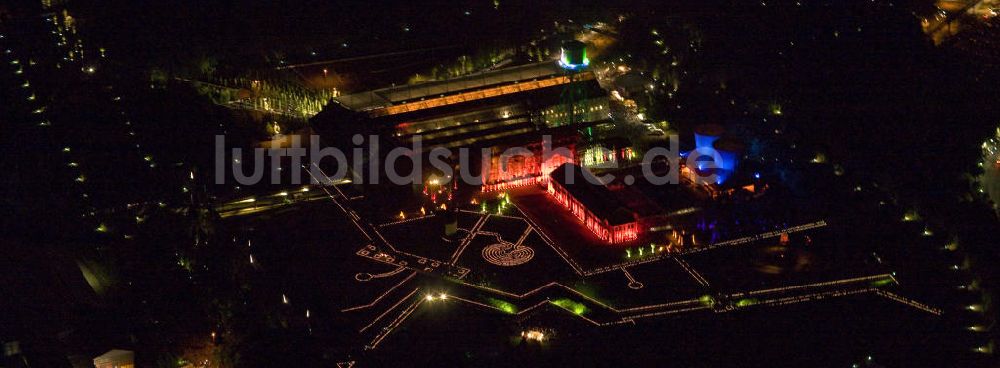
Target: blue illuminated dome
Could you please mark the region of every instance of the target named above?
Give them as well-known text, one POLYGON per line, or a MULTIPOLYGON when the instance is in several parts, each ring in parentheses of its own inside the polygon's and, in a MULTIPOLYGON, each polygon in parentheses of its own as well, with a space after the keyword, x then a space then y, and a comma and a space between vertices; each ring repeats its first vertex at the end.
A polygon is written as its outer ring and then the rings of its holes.
POLYGON ((724 182, 732 173, 736 171, 743 154, 745 146, 741 141, 731 137, 725 137, 714 140, 713 147, 721 158, 720 168, 717 172, 717 184, 724 182))
POLYGON ((721 167, 726 170, 736 170, 737 166, 745 148, 744 144, 735 138, 725 137, 715 141, 713 144, 713 148, 717 151, 722 158, 722 162, 721 167))
POLYGON ((713 143, 722 136, 726 132, 722 126, 715 124, 705 124, 695 127, 694 131, 695 141, 695 148, 713 148, 713 143))

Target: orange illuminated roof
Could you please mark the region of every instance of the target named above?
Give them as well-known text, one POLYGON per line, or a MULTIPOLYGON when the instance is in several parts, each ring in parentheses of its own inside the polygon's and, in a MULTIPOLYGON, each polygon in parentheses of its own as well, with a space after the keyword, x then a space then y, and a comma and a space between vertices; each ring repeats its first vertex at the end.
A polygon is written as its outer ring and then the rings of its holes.
POLYGON ((558 76, 536 80, 520 82, 450 95, 384 107, 370 111, 370 116, 375 117, 391 115, 450 105, 465 102, 534 90, 586 80, 594 79, 594 75, 590 73, 579 73, 572 79, 568 76, 558 76))

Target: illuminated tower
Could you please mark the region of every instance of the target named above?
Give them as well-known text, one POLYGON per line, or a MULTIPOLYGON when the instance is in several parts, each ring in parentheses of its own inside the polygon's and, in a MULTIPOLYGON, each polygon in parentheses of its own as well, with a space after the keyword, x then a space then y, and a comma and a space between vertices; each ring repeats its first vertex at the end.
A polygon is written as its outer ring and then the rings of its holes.
POLYGON ((574 72, 584 70, 589 64, 589 59, 587 56, 586 45, 582 42, 573 40, 562 41, 561 50, 561 54, 559 62, 560 66, 569 71, 574 72))
MULTIPOLYGON (((579 81, 583 80, 582 73, 588 66, 590 62, 587 53, 586 45, 582 42, 574 40, 562 41, 559 63, 569 81, 563 91, 561 96, 565 107, 565 113, 568 117, 565 121, 565 125, 575 124, 579 122, 576 115, 577 106, 586 100, 586 90, 579 81)), ((589 127, 587 133, 588 137, 592 136, 589 127)))

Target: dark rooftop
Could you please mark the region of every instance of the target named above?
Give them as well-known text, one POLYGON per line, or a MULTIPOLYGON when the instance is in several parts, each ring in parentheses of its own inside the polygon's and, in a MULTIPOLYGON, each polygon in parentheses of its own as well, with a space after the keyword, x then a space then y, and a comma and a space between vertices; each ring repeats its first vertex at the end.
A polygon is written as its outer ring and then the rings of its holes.
POLYGON ((607 221, 611 225, 619 225, 635 221, 634 213, 621 205, 622 203, 606 185, 587 169, 572 163, 565 163, 551 172, 550 178, 566 189, 579 202, 599 218, 607 221))

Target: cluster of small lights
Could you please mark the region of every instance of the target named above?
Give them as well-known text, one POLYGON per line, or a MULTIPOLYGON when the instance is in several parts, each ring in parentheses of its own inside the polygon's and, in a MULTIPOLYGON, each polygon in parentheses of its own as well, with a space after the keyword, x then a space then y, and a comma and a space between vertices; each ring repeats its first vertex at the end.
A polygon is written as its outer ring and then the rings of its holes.
POLYGON ((655 244, 650 244, 648 247, 644 246, 638 247, 634 249, 630 248, 625 250, 626 258, 639 257, 656 254, 657 253, 666 251, 668 249, 666 247, 661 245, 659 246, 655 244))
MULTIPOLYGON (((610 109, 607 98, 592 98, 573 105, 573 115, 576 116, 578 121, 589 121, 605 119, 610 109), (578 116, 586 113, 585 117, 578 116)), ((558 126, 569 122, 563 119, 571 116, 563 104, 562 105, 541 111, 542 117, 547 126, 558 126)))
POLYGON ((447 300, 449 296, 445 293, 438 293, 436 294, 426 294, 424 298, 427 301, 443 300, 447 300))
POLYGON ((482 193, 487 193, 522 187, 539 184, 544 182, 545 178, 541 176, 534 176, 507 181, 491 184, 484 184, 481 189, 482 193))
POLYGON ((534 341, 541 342, 545 339, 545 335, 542 331, 534 330, 529 330, 525 331, 522 331, 521 336, 525 339, 534 341))
POLYGON ((305 89, 296 85, 279 82, 245 78, 217 78, 208 83, 195 82, 202 86, 227 90, 232 89, 248 89, 253 91, 253 96, 230 102, 231 106, 243 109, 254 110, 297 118, 309 118, 317 114, 334 98, 340 96, 340 91, 336 88, 316 90, 305 89))
MULTIPOLYGON (((936 314, 941 314, 940 310, 926 306, 921 303, 884 291, 880 290, 876 293, 890 299, 936 314)), ((907 210, 902 217, 902 222, 915 222, 923 220, 922 216, 915 210, 907 210)), ((964 305, 961 309, 976 313, 982 312, 983 308, 981 304, 964 305)), ((954 251, 958 250, 958 242, 954 239, 940 248, 945 251, 954 251)), ((958 264, 953 264, 947 267, 954 272, 962 272, 967 273, 972 272, 968 268, 958 264)), ((934 236, 934 232, 929 225, 925 225, 920 235, 924 237, 929 237, 934 236)), ((962 290, 973 291, 973 288, 968 285, 963 284, 956 286, 957 289, 962 290)), ((984 157, 988 154, 995 154, 995 151, 991 152, 988 148, 989 141, 983 145, 984 153, 984 157)), ((967 329, 972 332, 977 332, 981 331, 982 325, 974 325, 967 329)), ((983 347, 974 347, 972 351, 983 352, 978 350, 983 347)), ((997 130, 998 137, 1000 137, 1000 129, 997 130)))
POLYGON ((986 140, 982 144, 982 159, 977 165, 984 170, 978 181, 978 192, 986 195, 993 204, 995 209, 1000 209, 1000 127, 998 127, 994 136, 986 140))
MULTIPOLYGON (((74 182, 81 185, 81 197, 86 200, 90 197, 83 185, 87 182, 87 177, 82 171, 80 163, 74 160, 70 160, 65 164, 69 167, 77 170, 73 178, 74 182)), ((12 50, 6 49, 4 54, 13 59, 9 63, 17 67, 14 72, 15 75, 24 75, 25 66, 31 67, 37 64, 33 59, 29 59, 27 63, 22 63, 20 59, 16 59, 12 50)), ((55 15, 50 18, 46 18, 47 22, 56 28, 50 32, 59 37, 55 46, 57 49, 66 46, 66 40, 62 26, 56 22, 55 15)), ((47 118, 45 112, 47 106, 41 105, 32 109, 32 113, 38 120, 37 126, 45 128, 51 126, 51 122, 47 118)), ((25 80, 20 85, 28 95, 26 101, 38 104, 38 97, 32 89, 32 84, 25 76, 25 80)), ((103 234, 111 231, 110 227, 106 224, 102 222, 98 222, 94 228, 94 232, 103 234)), ((60 150, 65 155, 72 155, 72 151, 71 147, 67 146, 60 150)), ((83 217, 93 216, 96 211, 83 209, 83 217)), ((70 51, 68 58, 62 58, 66 61, 72 61, 75 57, 74 51, 70 51)), ((124 234, 124 239, 131 239, 132 235, 124 234)), ((56 63, 55 68, 61 68, 61 64, 56 63)), ((65 19, 69 17, 68 14, 64 14, 65 19)), ((78 47, 83 47, 79 45, 77 40, 78 47)))
MULTIPOLYGON (((511 195, 507 192, 502 192, 497 195, 495 204, 491 205, 485 198, 481 203, 481 213, 490 213, 490 207, 495 208, 496 215, 502 215, 509 206, 511 206, 511 195)), ((530 185, 530 183, 537 180, 534 178, 524 179, 526 184, 518 185, 513 182, 501 183, 503 184, 512 183, 513 187, 526 185, 530 185)))
POLYGON ((483 259, 492 264, 500 266, 508 267, 520 265, 529 262, 534 256, 534 250, 528 246, 522 245, 525 239, 533 229, 529 226, 517 241, 513 243, 503 240, 501 235, 497 233, 485 231, 480 231, 476 233, 495 237, 497 242, 483 248, 481 252, 483 259))

